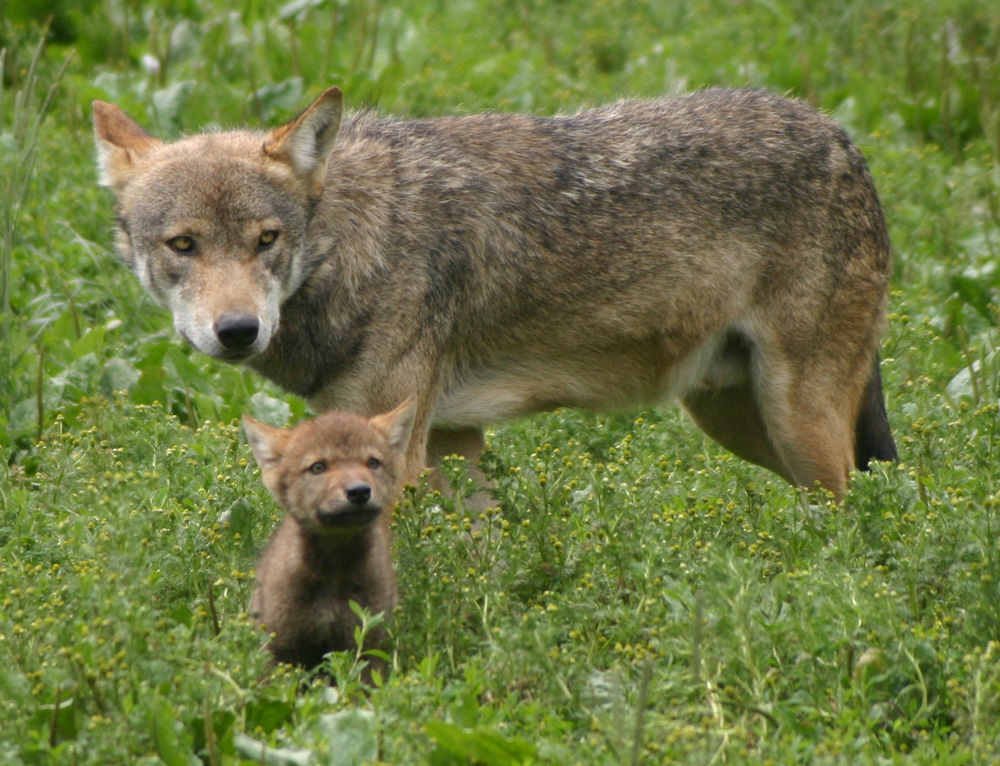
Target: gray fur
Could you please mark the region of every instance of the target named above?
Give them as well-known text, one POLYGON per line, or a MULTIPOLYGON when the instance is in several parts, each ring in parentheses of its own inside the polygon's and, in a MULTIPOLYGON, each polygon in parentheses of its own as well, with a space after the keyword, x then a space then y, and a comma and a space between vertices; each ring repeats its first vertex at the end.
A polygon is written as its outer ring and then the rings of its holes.
POLYGON ((868 457, 896 454, 886 423, 870 429, 860 421, 885 420, 881 389, 870 396, 890 274, 890 245, 878 198, 863 157, 837 124, 803 104, 755 90, 711 90, 676 99, 618 103, 574 115, 543 118, 498 113, 403 122, 365 114, 344 118, 325 165, 307 169, 285 160, 324 123, 340 121, 340 92, 331 88, 297 120, 269 134, 237 132, 197 136, 153 147, 118 124, 124 115, 95 107, 104 181, 119 193, 119 253, 172 311, 181 333, 208 354, 242 361, 321 410, 336 407, 372 415, 417 390, 417 423, 408 458, 410 476, 455 445, 474 458, 484 425, 562 406, 615 409, 679 398, 696 422, 723 445, 802 486, 820 484, 840 496, 852 467, 866 468, 868 457), (223 349, 213 333, 221 314, 260 317, 261 334, 253 348, 223 349), (192 220, 209 221, 201 262, 163 252, 165 234, 192 220), (258 230, 280 225, 281 247, 257 255, 251 251, 258 230), (869 456, 854 454, 856 434, 881 434, 869 456))

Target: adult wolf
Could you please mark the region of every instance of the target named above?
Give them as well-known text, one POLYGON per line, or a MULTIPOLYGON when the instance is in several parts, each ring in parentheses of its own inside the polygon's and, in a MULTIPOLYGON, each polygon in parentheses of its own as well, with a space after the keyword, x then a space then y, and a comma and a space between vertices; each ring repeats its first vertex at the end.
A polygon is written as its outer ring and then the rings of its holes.
POLYGON ((897 457, 884 406, 877 354, 890 272, 890 243, 877 194, 863 158, 840 127, 802 103, 754 90, 711 90, 675 99, 618 103, 577 114, 544 118, 499 113, 401 122, 364 113, 342 121, 342 93, 331 87, 293 121, 270 132, 218 131, 162 143, 111 104, 94 102, 101 182, 117 194, 117 252, 157 300, 172 311, 177 331, 194 346, 213 357, 242 362, 323 410, 335 407, 373 416, 417 391, 417 415, 407 458, 409 477, 444 453, 478 454, 484 425, 565 405, 603 409, 647 405, 675 395, 700 427, 723 446, 805 488, 817 483, 841 497, 852 469, 897 457))

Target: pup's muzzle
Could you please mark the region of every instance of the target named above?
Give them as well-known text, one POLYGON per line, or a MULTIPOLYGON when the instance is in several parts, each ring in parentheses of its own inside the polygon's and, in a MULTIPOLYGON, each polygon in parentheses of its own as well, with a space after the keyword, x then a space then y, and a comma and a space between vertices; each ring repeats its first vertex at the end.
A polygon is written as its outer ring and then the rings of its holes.
POLYGON ((380 514, 382 510, 380 504, 371 502, 372 490, 368 483, 358 482, 345 488, 344 492, 347 499, 347 503, 339 503, 333 506, 317 509, 317 518, 321 525, 328 527, 353 527, 366 525, 374 521, 380 514))

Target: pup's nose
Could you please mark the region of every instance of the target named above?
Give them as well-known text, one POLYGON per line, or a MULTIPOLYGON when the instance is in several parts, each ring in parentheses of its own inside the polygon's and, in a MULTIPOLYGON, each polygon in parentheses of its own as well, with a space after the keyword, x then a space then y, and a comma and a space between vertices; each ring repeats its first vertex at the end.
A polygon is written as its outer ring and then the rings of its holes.
POLYGON ((369 485, 363 483, 359 483, 347 487, 345 491, 347 498, 352 504, 359 505, 364 505, 371 499, 371 489, 369 485))
POLYGON ((220 343, 226 348, 232 350, 241 350, 250 347, 256 339, 259 331, 259 323, 257 319, 249 314, 237 313, 225 313, 216 322, 215 331, 220 343))

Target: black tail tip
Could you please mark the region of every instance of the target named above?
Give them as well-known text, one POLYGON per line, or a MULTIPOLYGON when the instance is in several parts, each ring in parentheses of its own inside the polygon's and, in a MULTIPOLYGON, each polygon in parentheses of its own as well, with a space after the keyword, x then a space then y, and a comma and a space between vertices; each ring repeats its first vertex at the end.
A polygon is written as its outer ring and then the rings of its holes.
POLYGON ((884 400, 879 357, 876 356, 856 423, 855 442, 855 464, 857 469, 868 472, 870 461, 875 460, 890 462, 898 462, 898 452, 890 428, 884 400))

